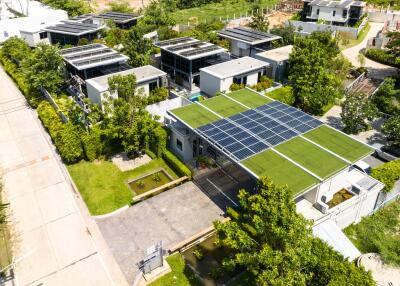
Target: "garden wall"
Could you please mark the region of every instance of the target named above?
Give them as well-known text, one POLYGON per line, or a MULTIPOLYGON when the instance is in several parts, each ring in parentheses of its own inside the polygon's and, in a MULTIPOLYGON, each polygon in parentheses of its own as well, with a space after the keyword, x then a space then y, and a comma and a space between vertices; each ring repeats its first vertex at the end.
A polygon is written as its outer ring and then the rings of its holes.
POLYGON ((383 23, 386 21, 400 21, 400 12, 398 11, 390 12, 392 11, 371 11, 373 12, 368 12, 368 17, 371 22, 374 22, 383 23))

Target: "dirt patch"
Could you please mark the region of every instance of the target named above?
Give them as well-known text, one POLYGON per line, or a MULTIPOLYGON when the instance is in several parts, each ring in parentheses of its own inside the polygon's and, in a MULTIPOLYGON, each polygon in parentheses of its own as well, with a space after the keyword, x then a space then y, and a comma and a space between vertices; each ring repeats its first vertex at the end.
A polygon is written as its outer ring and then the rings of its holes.
POLYGON ((271 15, 267 16, 267 20, 269 21, 271 27, 279 26, 284 24, 286 20, 290 19, 294 14, 294 13, 285 12, 275 11, 277 12, 273 12, 271 15))
POLYGON ((391 285, 396 286, 400 285, 398 281, 400 281, 400 268, 391 266, 384 263, 378 254, 369 253, 363 255, 359 258, 358 263, 364 266, 365 269, 371 271, 374 279, 378 285, 391 285))
MULTIPOLYGON (((112 2, 112 0, 97 0, 91 2, 96 4, 93 5, 96 12, 98 12, 102 11, 108 8, 107 4, 110 2, 112 2)), ((151 1, 149 0, 128 0, 130 6, 136 9, 139 9, 144 7, 151 1)))

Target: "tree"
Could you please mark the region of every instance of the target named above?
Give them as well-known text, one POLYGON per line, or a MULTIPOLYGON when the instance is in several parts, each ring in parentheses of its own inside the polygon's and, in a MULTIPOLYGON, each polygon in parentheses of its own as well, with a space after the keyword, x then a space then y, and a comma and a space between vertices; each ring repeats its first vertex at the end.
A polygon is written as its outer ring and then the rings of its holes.
POLYGON ((42 2, 45 4, 49 5, 51 7, 58 9, 62 9, 66 11, 70 17, 72 17, 76 16, 93 12, 92 8, 90 6, 89 2, 88 2, 84 0, 43 0, 42 2))
POLYGON ((153 104, 167 99, 168 97, 168 89, 164 87, 160 87, 153 90, 147 98, 147 104, 153 104))
POLYGON ((130 30, 125 39, 123 43, 124 48, 124 52, 129 58, 129 64, 134 67, 138 67, 149 64, 151 60, 151 55, 153 52, 154 48, 151 40, 147 38, 143 38, 144 34, 143 30, 140 27, 136 26, 130 30))
POLYGON ((251 28, 260 31, 264 32, 268 32, 269 27, 269 23, 262 12, 258 13, 257 13, 252 16, 251 21, 248 25, 251 28))
POLYGON ((400 147, 400 115, 399 115, 391 117, 388 121, 387 121, 383 124, 382 128, 382 132, 386 135, 388 141, 393 145, 397 147, 400 147))
POLYGON ((134 12, 134 8, 130 6, 129 1, 125 0, 115 0, 107 3, 108 9, 106 10, 113 12, 128 13, 132 13, 134 12))
POLYGON ((376 107, 374 106, 365 94, 361 93, 351 93, 346 96, 346 98, 342 106, 341 118, 344 125, 344 132, 351 134, 358 134, 359 132, 367 130, 370 126, 367 120, 372 120, 376 117, 377 113, 376 107))
POLYGON ((26 78, 32 89, 37 90, 42 86, 50 92, 57 91, 63 82, 63 74, 62 70, 63 62, 61 55, 60 55, 58 47, 41 43, 22 63, 22 71, 26 78))
POLYGON ((239 205, 238 211, 228 210, 230 221, 224 222, 214 222, 217 238, 217 243, 231 250, 234 254, 226 258, 223 263, 224 268, 231 269, 238 267, 243 267, 254 277, 256 285, 336 285, 375 285, 371 275, 347 261, 342 256, 320 240, 312 236, 311 229, 311 223, 296 213, 296 206, 289 189, 285 186, 276 186, 268 179, 264 177, 259 182, 256 195, 251 195, 242 189, 239 194, 239 205))
POLYGON ((176 22, 173 18, 171 13, 167 11, 164 4, 158 0, 151 0, 151 2, 149 3, 145 9, 145 11, 143 19, 143 23, 148 26, 149 26, 148 30, 153 30, 158 28, 161 27, 170 27, 174 26, 176 22))
POLYGON ((400 89, 396 89, 396 80, 392 78, 386 78, 384 83, 380 86, 378 91, 373 95, 372 100, 379 110, 384 113, 391 115, 400 115, 400 89))
POLYGON ((284 25, 271 28, 270 32, 275 35, 281 36, 282 38, 282 44, 285 45, 292 45, 294 44, 295 36, 295 28, 289 21, 289 25, 288 26, 284 25))
POLYGON ((1 50, 1 56, 2 56, 13 62, 19 66, 22 61, 23 60, 28 57, 31 51, 27 43, 23 40, 19 38, 15 37, 12 37, 3 42, 1 50))

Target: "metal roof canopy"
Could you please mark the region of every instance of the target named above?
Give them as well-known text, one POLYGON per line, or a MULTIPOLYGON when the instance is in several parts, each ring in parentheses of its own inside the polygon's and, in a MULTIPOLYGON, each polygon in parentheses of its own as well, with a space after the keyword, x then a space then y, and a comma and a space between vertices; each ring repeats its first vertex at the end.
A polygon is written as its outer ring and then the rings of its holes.
POLYGON ((280 36, 258 31, 252 29, 240 27, 235 27, 237 28, 228 28, 221 30, 217 32, 219 36, 240 41, 248 43, 252 45, 260 44, 282 39, 280 36))
POLYGON ((112 20, 112 21, 120 23, 125 23, 143 17, 143 16, 130 13, 110 12, 106 12, 98 15, 94 15, 94 18, 99 18, 112 20))
POLYGON ((53 32, 77 36, 95 32, 99 31, 103 27, 94 24, 77 22, 78 21, 62 21, 62 22, 53 26, 46 27, 44 30, 49 32, 53 32))

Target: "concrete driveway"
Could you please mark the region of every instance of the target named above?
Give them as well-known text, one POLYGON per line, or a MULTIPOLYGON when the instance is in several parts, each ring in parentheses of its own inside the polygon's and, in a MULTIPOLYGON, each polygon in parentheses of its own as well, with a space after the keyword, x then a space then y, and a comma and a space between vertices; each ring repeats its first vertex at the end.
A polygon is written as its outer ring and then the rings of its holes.
POLYGON ((55 152, 48 136, 39 122, 34 110, 30 109, 23 96, 0 67, 0 168, 4 181, 5 195, 4 200, 9 203, 10 219, 16 241, 13 247, 14 259, 20 260, 15 267, 15 285, 127 285, 126 281, 112 256, 95 223, 90 217, 78 194, 72 190, 68 175, 55 152))
MULTIPOLYGON (((343 50, 342 53, 354 66, 359 67, 360 65, 358 60, 358 56, 361 51, 366 48, 366 45, 369 38, 376 36, 378 32, 382 29, 384 23, 378 23, 370 22, 370 29, 368 33, 362 42, 357 45, 347 49, 343 50)), ((385 77, 392 76, 398 74, 398 70, 396 68, 385 65, 371 60, 365 57, 365 66, 370 72, 371 77, 375 78, 384 79, 385 77)))
POLYGON ((195 185, 191 181, 137 204, 122 212, 108 218, 96 219, 102 233, 113 253, 115 258, 125 275, 129 283, 132 283, 138 270, 135 264, 144 258, 146 249, 157 242, 162 241, 164 249, 169 249, 174 245, 188 239, 194 235, 211 226, 213 221, 223 218, 223 211, 206 195, 195 185))

